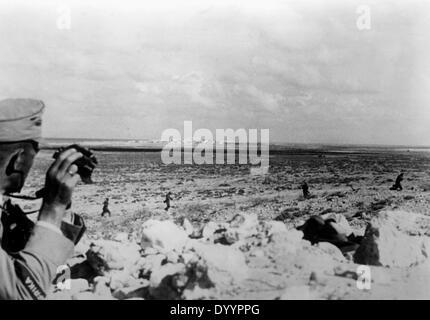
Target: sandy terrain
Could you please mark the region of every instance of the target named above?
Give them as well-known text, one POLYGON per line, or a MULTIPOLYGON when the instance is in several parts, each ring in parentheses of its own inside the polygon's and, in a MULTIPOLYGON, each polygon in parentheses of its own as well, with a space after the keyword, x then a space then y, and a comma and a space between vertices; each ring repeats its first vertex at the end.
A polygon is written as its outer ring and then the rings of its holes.
MULTIPOLYGON (((142 223, 150 218, 180 220, 181 216, 188 218, 196 228, 210 221, 228 222, 236 213, 256 214, 262 220, 276 220, 285 222, 291 228, 304 222, 308 216, 331 212, 344 214, 356 234, 363 234, 368 221, 382 210, 395 209, 430 215, 430 152, 391 152, 386 150, 367 152, 322 153, 280 154, 270 156, 270 173, 264 176, 250 175, 250 166, 238 165, 212 166, 162 165, 159 153, 119 152, 98 152, 99 168, 94 172, 94 185, 79 185, 74 197, 73 210, 86 218, 89 237, 109 239, 122 230, 129 233, 138 230, 142 223), (400 171, 406 172, 402 192, 390 191, 389 188, 400 171), (107 196, 111 199, 112 218, 101 218, 102 203, 107 196), (300 185, 305 179, 308 183, 313 197, 305 200, 301 195, 300 185), (172 208, 167 214, 164 210, 164 196, 169 190, 173 193, 172 208)), ((217 298, 272 299, 279 298, 287 288, 295 288, 292 294, 304 298, 308 293, 301 293, 301 284, 309 279, 310 269, 285 270, 279 262, 289 257, 282 257, 282 249, 273 245, 264 248, 265 254, 251 250, 245 254, 252 273, 241 286, 217 293, 217 298)), ((375 273, 393 279, 376 286, 370 291, 360 291, 355 288, 355 280, 347 277, 323 276, 320 285, 314 288, 320 298, 368 299, 375 298, 395 298, 404 297, 405 291, 401 294, 399 289, 409 285, 408 297, 429 297, 430 291, 423 288, 423 281, 410 276, 410 268, 376 268, 375 273)), ((44 184, 42 175, 50 164, 52 151, 42 151, 38 157, 24 193, 31 193, 44 184)), ((25 203, 25 209, 37 208, 38 203, 25 203)))

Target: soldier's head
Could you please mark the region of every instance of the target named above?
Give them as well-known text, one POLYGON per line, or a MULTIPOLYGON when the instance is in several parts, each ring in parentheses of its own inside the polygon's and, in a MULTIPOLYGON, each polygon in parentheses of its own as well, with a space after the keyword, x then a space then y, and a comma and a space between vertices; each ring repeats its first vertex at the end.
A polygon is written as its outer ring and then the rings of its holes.
POLYGON ((39 149, 39 140, 41 136, 41 127, 42 121, 41 117, 45 106, 41 101, 29 99, 9 99, 0 101, 0 190, 1 194, 8 193, 20 192, 33 164, 34 159, 39 149))

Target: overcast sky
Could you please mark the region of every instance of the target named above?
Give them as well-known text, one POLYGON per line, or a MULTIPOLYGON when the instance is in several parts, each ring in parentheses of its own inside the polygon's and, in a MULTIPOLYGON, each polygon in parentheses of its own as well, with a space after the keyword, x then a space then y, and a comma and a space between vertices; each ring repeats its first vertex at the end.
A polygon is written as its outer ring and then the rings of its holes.
POLYGON ((131 138, 159 139, 163 130, 170 128, 182 129, 184 120, 192 120, 195 128, 269 128, 271 141, 325 143, 403 144, 430 145, 430 1, 277 1, 273 0, 253 1, 178 0, 136 1, 46 1, 37 5, 32 1, 0 0, 0 98, 29 97, 42 99, 47 105, 44 137, 131 138), (361 31, 357 28, 358 8, 363 3, 370 7, 371 29, 361 31), (63 17, 70 7, 70 30, 63 17))

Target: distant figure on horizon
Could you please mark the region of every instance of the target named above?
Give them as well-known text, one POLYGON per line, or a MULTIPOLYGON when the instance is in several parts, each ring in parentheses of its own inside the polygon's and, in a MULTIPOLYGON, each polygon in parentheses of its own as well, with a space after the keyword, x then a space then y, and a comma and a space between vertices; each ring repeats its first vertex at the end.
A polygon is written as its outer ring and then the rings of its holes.
POLYGON ((173 199, 171 195, 173 194, 170 192, 169 191, 166 195, 164 203, 166 203, 166 206, 165 211, 168 211, 169 210, 171 206, 170 205, 170 201, 174 200, 173 199))
POLYGON ((103 210, 101 215, 103 218, 105 214, 108 214, 110 218, 111 217, 111 213, 109 209, 109 198, 106 198, 103 204, 103 210))
POLYGON ((310 195, 309 191, 309 187, 306 181, 304 181, 301 187, 303 192, 303 196, 305 199, 309 197, 310 195))
POLYGON ((392 190, 401 191, 403 189, 401 183, 402 182, 404 173, 403 172, 399 174, 396 179, 395 184, 389 189, 392 190))

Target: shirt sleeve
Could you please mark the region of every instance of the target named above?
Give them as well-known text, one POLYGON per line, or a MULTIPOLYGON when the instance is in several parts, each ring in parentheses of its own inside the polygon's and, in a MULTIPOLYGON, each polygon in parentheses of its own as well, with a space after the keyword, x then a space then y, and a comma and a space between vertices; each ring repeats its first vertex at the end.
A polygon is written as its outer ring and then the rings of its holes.
POLYGON ((0 299, 18 300, 23 299, 43 299, 51 285, 56 275, 58 267, 64 264, 68 258, 72 255, 74 247, 73 243, 63 235, 56 232, 39 224, 35 226, 31 236, 24 250, 13 256, 8 255, 3 249, 0 249, 0 299))

